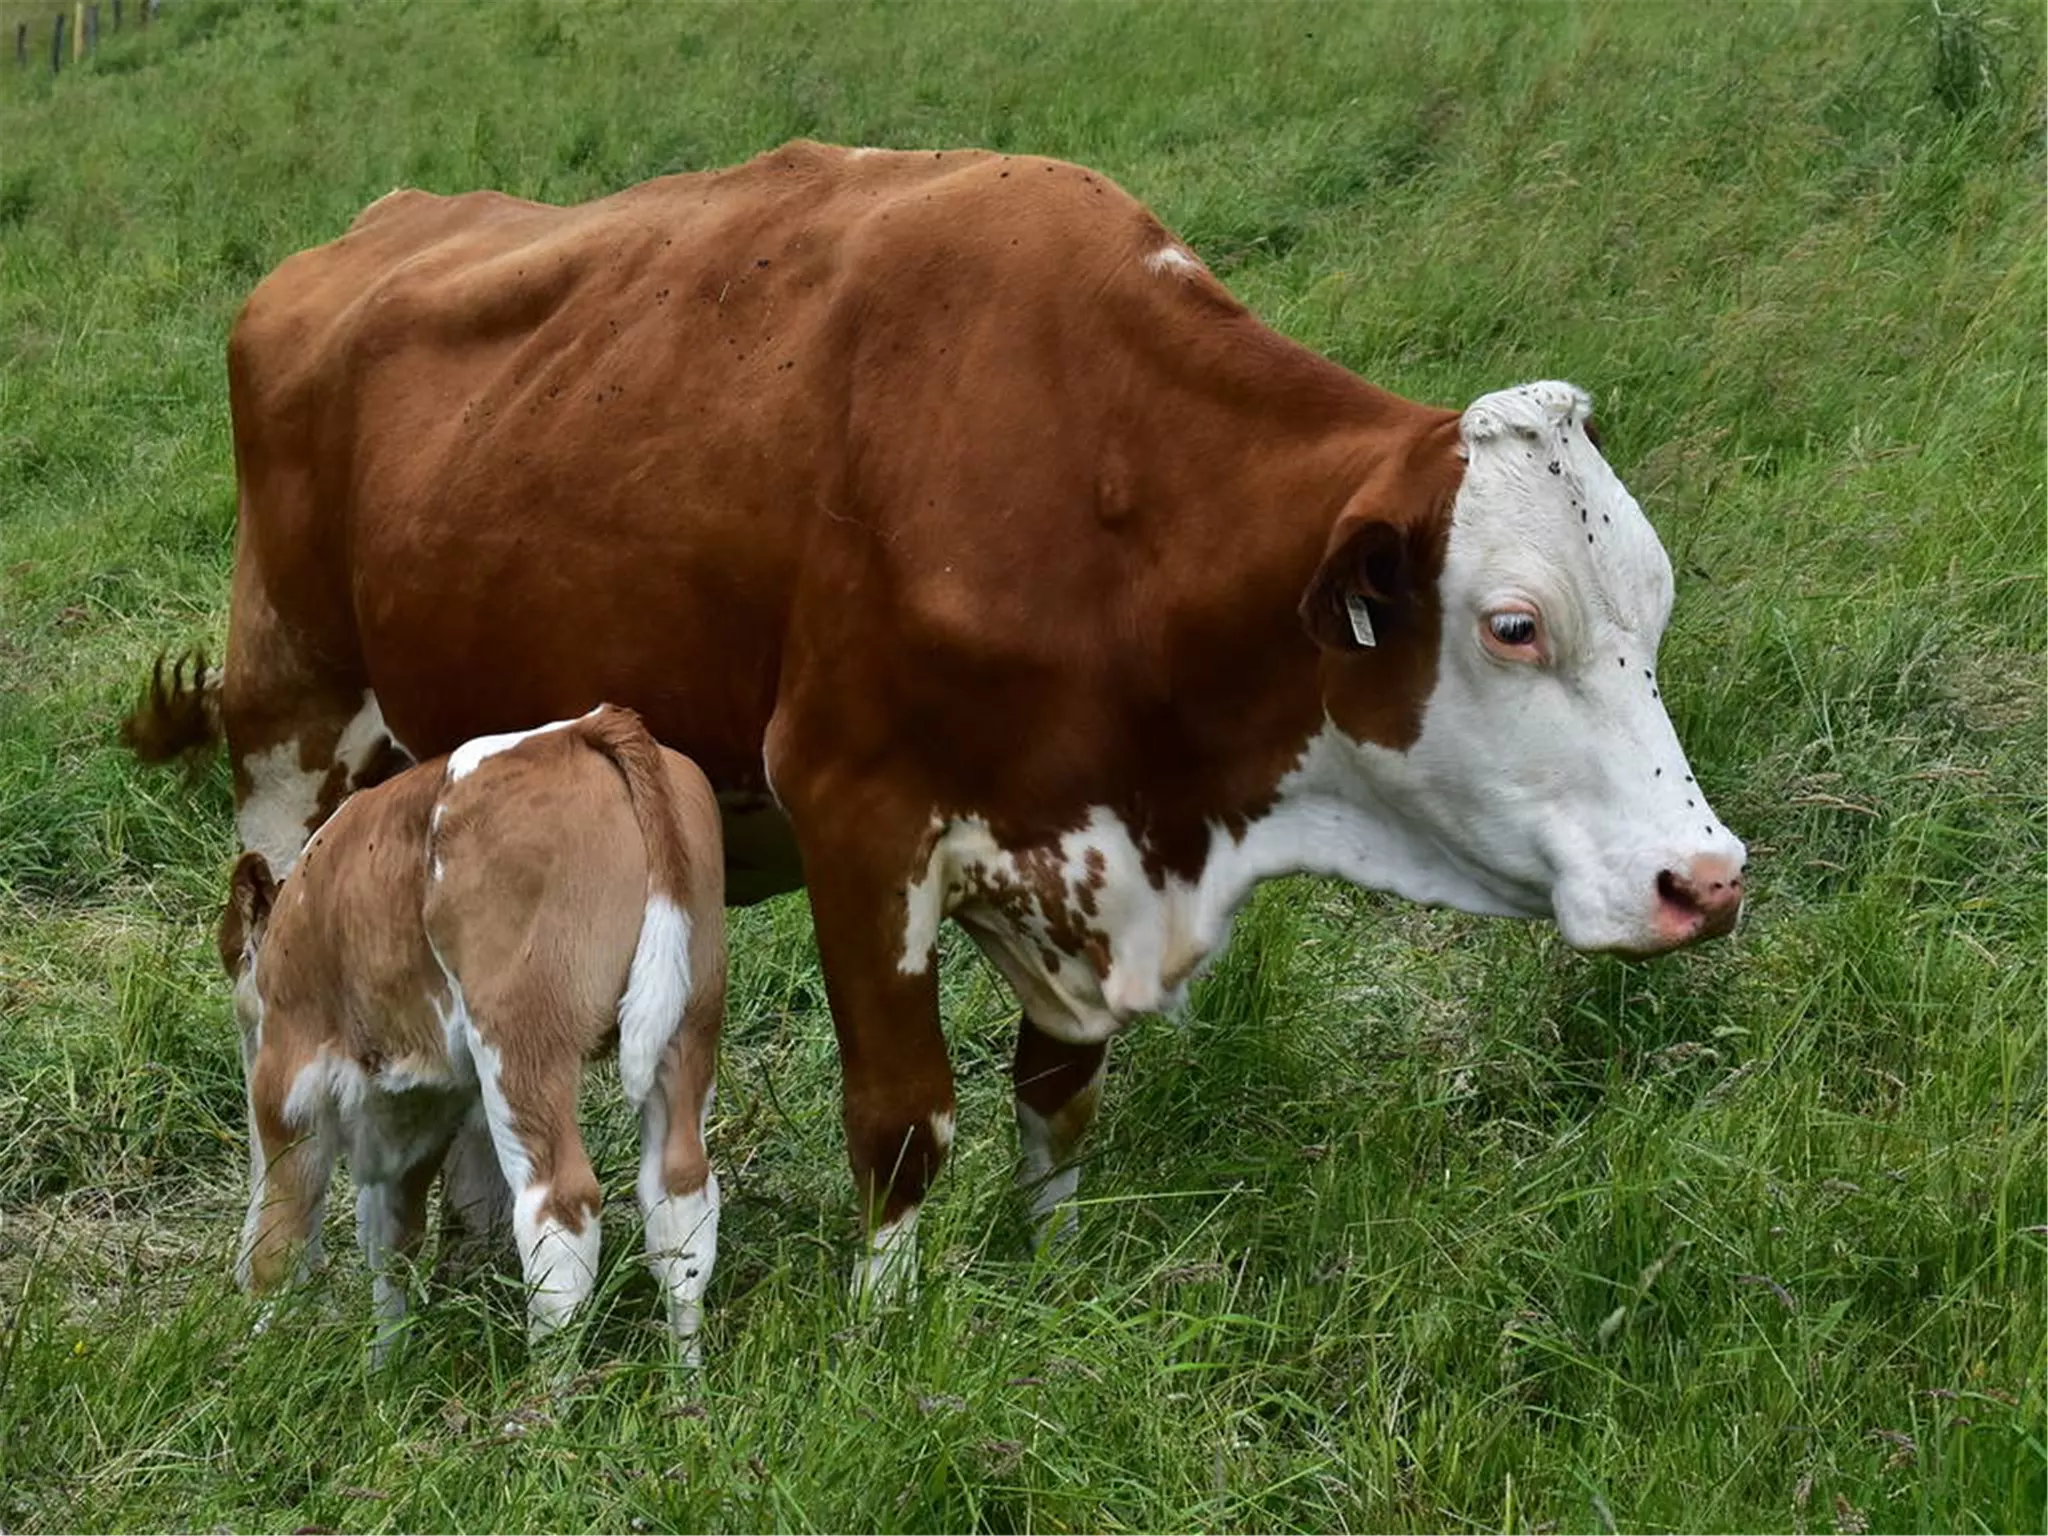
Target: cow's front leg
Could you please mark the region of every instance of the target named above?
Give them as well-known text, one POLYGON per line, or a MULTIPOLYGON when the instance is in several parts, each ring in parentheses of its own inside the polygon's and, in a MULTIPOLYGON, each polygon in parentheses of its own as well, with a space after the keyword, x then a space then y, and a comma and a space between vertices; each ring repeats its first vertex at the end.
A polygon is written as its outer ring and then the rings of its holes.
POLYGON ((1077 1045, 1058 1040, 1038 1027, 1027 1014, 1021 1018, 1013 1076, 1020 1154, 1019 1183, 1026 1193, 1040 1243, 1070 1237, 1078 1223, 1070 1202, 1078 1187, 1079 1172, 1070 1159, 1097 1116, 1108 1042, 1077 1045))
POLYGON ((879 892, 806 852, 806 870, 827 872, 810 880, 811 900, 819 949, 842 1060, 844 1123, 851 1169, 864 1217, 866 1252, 855 1268, 852 1288, 857 1299, 891 1300, 915 1286, 915 1232, 920 1206, 952 1142, 955 1104, 953 1081, 938 1012, 934 924, 907 924, 904 891, 879 892))

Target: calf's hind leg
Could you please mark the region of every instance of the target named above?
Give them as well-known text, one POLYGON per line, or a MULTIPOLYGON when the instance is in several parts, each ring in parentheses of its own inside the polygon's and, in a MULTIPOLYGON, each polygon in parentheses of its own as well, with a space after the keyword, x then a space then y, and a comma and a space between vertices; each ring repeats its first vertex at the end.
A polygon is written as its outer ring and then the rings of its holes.
MULTIPOLYGON (((715 1266, 721 1201, 718 1179, 710 1167, 704 1134, 714 1096, 715 1061, 723 1010, 724 977, 700 966, 681 1026, 663 1056, 654 1087, 641 1106, 642 1154, 637 1191, 643 1213, 648 1264, 666 1293, 669 1326, 687 1364, 700 1363, 697 1339, 703 1300, 715 1266)), ((716 965, 722 967, 722 945, 716 965)))
POLYGON ((513 1202, 513 1229, 528 1295, 529 1336, 537 1343, 567 1324, 594 1289, 599 1258, 602 1193, 584 1147, 576 1116, 582 1054, 521 1052, 517 1076, 506 1071, 504 1058, 491 1042, 512 1033, 491 1021, 511 1019, 526 1027, 529 1043, 548 1034, 549 1026, 536 1016, 546 1010, 529 996, 526 1006, 471 993, 469 1036, 493 1145, 513 1202))

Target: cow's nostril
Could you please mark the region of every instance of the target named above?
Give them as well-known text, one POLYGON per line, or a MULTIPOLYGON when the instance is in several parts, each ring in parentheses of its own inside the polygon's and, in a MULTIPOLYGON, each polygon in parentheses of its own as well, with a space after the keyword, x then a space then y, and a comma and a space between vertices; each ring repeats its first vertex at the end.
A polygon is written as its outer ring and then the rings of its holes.
POLYGON ((1701 904, 1695 889, 1673 871, 1668 869, 1659 872, 1655 883, 1660 898, 1666 903, 1688 913, 1700 911, 1701 904))

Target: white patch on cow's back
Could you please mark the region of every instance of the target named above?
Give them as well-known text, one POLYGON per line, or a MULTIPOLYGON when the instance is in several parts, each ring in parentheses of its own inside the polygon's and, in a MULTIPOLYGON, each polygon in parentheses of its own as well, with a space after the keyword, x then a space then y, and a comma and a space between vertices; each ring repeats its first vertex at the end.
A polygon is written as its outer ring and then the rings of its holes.
POLYGON ((654 1089, 657 1068, 680 1022, 692 988, 689 950, 691 919, 665 894, 655 893, 648 898, 624 993, 618 1005, 618 1062, 622 1086, 629 1104, 638 1109, 654 1089))
POLYGON ((463 743, 449 756, 445 779, 450 783, 459 782, 471 773, 486 759, 516 747, 523 742, 545 734, 565 729, 600 712, 604 706, 599 705, 579 717, 554 721, 528 729, 481 736, 463 743))
POLYGON ((1169 243, 1144 256, 1143 263, 1148 270, 1158 274, 1196 273, 1203 270, 1202 264, 1179 244, 1169 243))

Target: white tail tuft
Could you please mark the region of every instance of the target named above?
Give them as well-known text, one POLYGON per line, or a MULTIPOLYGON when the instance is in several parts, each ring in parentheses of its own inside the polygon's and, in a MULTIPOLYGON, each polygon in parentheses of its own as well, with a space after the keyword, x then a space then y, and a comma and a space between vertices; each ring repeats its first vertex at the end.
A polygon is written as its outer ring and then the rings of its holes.
POLYGON ((656 894, 649 897, 629 973, 628 984, 619 1005, 619 1071, 627 1102, 637 1109, 652 1091, 659 1062, 680 1024, 691 989, 689 949, 691 919, 665 895, 656 894))

